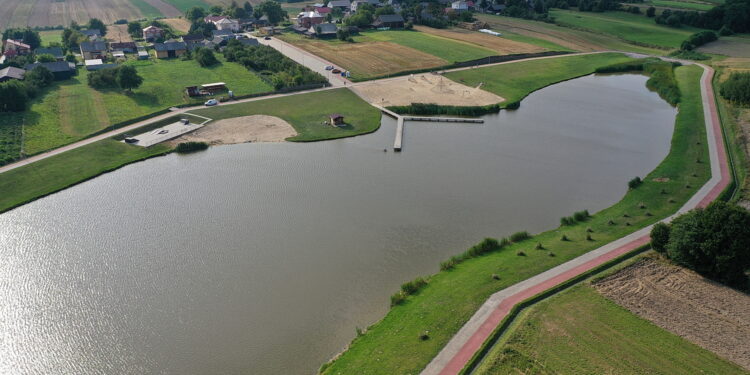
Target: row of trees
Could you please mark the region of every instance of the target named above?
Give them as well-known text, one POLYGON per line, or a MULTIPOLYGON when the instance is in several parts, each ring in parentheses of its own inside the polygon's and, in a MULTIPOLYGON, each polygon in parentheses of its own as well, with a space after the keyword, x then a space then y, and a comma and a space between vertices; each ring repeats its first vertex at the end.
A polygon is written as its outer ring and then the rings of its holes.
POLYGON ((88 85, 96 89, 115 88, 120 88, 129 92, 138 87, 143 83, 143 78, 139 75, 134 67, 127 65, 122 65, 120 66, 93 71, 88 73, 88 85))
POLYGON ((274 49, 270 47, 262 45, 256 46, 246 46, 236 40, 231 40, 227 46, 223 53, 227 61, 239 63, 248 68, 261 73, 261 75, 270 75, 270 80, 275 89, 279 89, 309 84, 322 84, 328 81, 323 76, 295 62, 274 49))
POLYGON ((734 287, 746 290, 750 289, 747 273, 750 269, 750 212, 740 207, 719 201, 712 204, 707 209, 697 209, 678 217, 669 224, 659 223, 654 226, 651 233, 651 243, 654 250, 663 254, 676 263, 693 270, 707 277, 734 287))
POLYGON ((278 2, 270 0, 266 0, 254 7, 247 1, 240 7, 234 0, 227 9, 217 5, 214 5, 207 10, 201 7, 192 7, 185 12, 185 17, 194 24, 202 20, 207 16, 212 15, 219 16, 223 15, 232 18, 239 19, 252 17, 259 18, 265 15, 271 24, 277 24, 288 17, 287 13, 278 2))
POLYGON ((46 68, 42 66, 36 66, 33 70, 26 72, 23 81, 12 80, 4 83, 0 83, 0 112, 20 112, 25 111, 30 100, 36 97, 42 89, 50 85, 54 80, 53 74, 46 68))

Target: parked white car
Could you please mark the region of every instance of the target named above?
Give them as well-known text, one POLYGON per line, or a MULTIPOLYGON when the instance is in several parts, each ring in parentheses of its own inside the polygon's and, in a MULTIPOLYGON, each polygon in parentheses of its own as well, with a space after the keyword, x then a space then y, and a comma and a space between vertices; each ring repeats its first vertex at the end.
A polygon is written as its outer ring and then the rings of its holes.
POLYGON ((330 65, 329 65, 325 67, 325 70, 333 70, 334 68, 334 66, 330 65))
POLYGON ((206 106, 214 106, 220 103, 215 99, 210 99, 203 104, 206 106))

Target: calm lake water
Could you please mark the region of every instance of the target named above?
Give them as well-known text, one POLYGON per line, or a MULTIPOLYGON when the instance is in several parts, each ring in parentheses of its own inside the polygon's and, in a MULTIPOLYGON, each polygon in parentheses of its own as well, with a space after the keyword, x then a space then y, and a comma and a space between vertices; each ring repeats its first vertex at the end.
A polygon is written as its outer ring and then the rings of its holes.
POLYGON ((551 86, 527 97, 518 111, 487 116, 485 124, 407 123, 403 153, 391 153, 396 123, 387 118, 375 134, 342 140, 305 144, 247 144, 217 147, 189 156, 171 155, 135 164, 0 215, 0 373, 25 374, 310 374, 352 339, 356 328, 368 326, 388 312, 389 297, 402 282, 437 271, 439 262, 487 236, 503 236, 519 230, 538 232, 558 226, 560 217, 585 208, 597 212, 622 198, 628 179, 649 173, 667 155, 676 111, 645 87, 646 77, 634 75, 581 78, 551 86))

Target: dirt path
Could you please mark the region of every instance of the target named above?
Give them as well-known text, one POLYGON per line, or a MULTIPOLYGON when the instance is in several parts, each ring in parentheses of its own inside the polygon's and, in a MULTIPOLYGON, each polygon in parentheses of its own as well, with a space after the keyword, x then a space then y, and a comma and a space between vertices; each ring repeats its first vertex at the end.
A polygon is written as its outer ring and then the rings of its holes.
POLYGON ((289 123, 278 117, 263 115, 253 115, 220 120, 207 124, 202 128, 171 141, 173 145, 183 142, 205 142, 213 145, 232 144, 252 142, 282 142, 286 139, 297 135, 298 134, 295 130, 289 123))
POLYGON ((595 284, 595 288, 601 293, 623 307, 665 329, 750 370, 750 300, 750 296, 706 279, 691 271, 653 259, 645 259, 595 284))

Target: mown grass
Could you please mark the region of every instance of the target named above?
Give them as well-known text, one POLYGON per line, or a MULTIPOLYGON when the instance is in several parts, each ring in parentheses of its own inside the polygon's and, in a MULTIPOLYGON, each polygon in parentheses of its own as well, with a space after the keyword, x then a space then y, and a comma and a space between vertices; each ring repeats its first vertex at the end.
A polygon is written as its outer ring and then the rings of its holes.
POLYGON ((166 2, 171 4, 180 10, 180 11, 185 12, 189 9, 195 6, 200 7, 204 7, 202 8, 207 9, 214 4, 209 4, 201 0, 165 0, 166 2))
POLYGON ((696 28, 686 26, 675 28, 656 24, 653 18, 622 12, 607 12, 603 13, 581 12, 566 10, 555 9, 550 11, 550 15, 555 17, 555 22, 562 25, 575 27, 611 35, 630 42, 650 46, 656 46, 669 49, 679 48, 681 43, 690 35, 701 30, 696 28))
POLYGON ((746 374, 742 369, 710 352, 639 317, 602 296, 589 283, 574 287, 533 306, 501 345, 495 345, 475 373, 479 375, 494 375, 519 373, 553 374, 746 374))
MULTIPOLYGON (((171 59, 152 61, 131 61, 144 80, 142 86, 130 93, 117 89, 95 90, 87 85, 87 70, 80 68, 77 75, 71 79, 55 83, 32 102, 31 106, 24 114, 26 121, 26 133, 25 150, 27 154, 34 154, 79 140, 92 133, 117 123, 153 113, 172 106, 191 103, 199 103, 206 99, 191 99, 185 95, 184 90, 186 86, 223 81, 237 95, 253 94, 273 91, 272 87, 239 64, 225 62, 209 68, 200 67, 194 60, 171 59)), ((0 123, 5 118, 8 114, 0 114, 0 123)))
POLYGON ((365 102, 349 90, 343 88, 318 92, 301 94, 233 105, 226 105, 193 111, 194 113, 217 120, 236 117, 260 114, 280 117, 290 123, 299 134, 287 140, 302 142, 341 138, 373 132, 380 127, 380 114, 378 110, 365 102), (333 127, 324 123, 332 113, 338 113, 344 116, 346 125, 341 127, 333 127))
POLYGON ((391 42, 415 49, 440 58, 452 63, 478 59, 489 56, 497 55, 498 53, 489 49, 474 45, 464 42, 436 36, 417 31, 399 30, 395 31, 368 31, 362 32, 359 36, 355 36, 354 40, 358 42, 375 41, 391 42))
POLYGON ((148 148, 129 145, 110 139, 97 142, 21 167, 0 174, 0 206, 0 213, 19 205, 55 192, 126 164, 157 155, 164 154, 170 150, 169 146, 159 145, 148 148))
POLYGON ((482 89, 496 94, 507 100, 503 103, 511 103, 519 101, 531 92, 557 82, 593 73, 598 67, 635 60, 619 53, 602 53, 589 55, 568 56, 535 60, 526 62, 512 63, 446 73, 446 77, 474 88, 482 82, 482 89))
MULTIPOLYGON (((370 327, 365 334, 355 338, 348 350, 333 362, 323 366, 320 371, 325 374, 418 374, 491 294, 637 230, 671 214, 687 201, 710 176, 710 168, 707 162, 697 164, 696 160, 708 160, 699 86, 699 80, 702 70, 697 66, 678 67, 677 75, 683 95, 676 121, 670 152, 663 162, 645 178, 643 184, 627 193, 620 202, 594 215, 584 222, 548 231, 484 256, 468 259, 449 270, 432 275, 418 295, 408 297, 386 315, 384 319, 370 327), (429 330, 429 340, 421 340, 420 335, 429 330), (669 179, 664 182, 653 181, 657 177, 669 179), (542 244, 543 249, 537 250, 538 244, 542 244), (569 241, 561 241, 563 235, 569 241)), ((558 80, 565 79, 566 75, 562 74, 558 80)), ((537 72, 533 68, 526 72, 537 72)))
POLYGON ((48 30, 46 31, 41 31, 39 32, 41 40, 43 46, 49 46, 51 42, 61 43, 62 30, 48 30))

